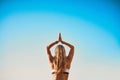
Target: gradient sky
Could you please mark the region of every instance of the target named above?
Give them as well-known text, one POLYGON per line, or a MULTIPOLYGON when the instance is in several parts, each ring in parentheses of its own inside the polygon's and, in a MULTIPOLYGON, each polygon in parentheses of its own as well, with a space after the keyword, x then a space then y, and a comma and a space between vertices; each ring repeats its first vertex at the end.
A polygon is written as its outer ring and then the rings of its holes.
MULTIPOLYGON (((96 1, 98 0, 91 1, 87 0, 83 1, 78 0, 74 0, 66 1, 68 0, 56 1, 32 1, 34 0, 25 1, 11 0, 13 1, 5 0, 0 1, 0 80, 50 80, 52 76, 49 62, 46 53, 46 46, 52 42, 57 40, 59 32, 60 34, 61 32, 63 40, 69 42, 75 46, 75 53, 74 57, 70 71, 69 80, 120 80, 119 73, 120 75, 120 3, 116 0, 106 0, 96 1)), ((66 47, 67 52, 70 50, 66 47)))

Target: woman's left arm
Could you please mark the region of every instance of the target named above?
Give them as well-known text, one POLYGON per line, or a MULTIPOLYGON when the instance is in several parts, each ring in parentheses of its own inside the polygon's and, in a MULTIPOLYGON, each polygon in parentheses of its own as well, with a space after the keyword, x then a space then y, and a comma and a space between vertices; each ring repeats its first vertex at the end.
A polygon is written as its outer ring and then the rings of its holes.
POLYGON ((54 62, 53 61, 53 57, 50 50, 54 45, 58 43, 58 41, 56 41, 52 43, 48 46, 47 47, 47 52, 50 63, 54 62))

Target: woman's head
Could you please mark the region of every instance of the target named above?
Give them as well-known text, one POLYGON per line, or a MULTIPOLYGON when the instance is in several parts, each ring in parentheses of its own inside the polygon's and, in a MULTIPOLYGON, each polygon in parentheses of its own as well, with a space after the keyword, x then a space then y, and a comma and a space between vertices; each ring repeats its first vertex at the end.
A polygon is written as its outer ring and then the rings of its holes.
POLYGON ((66 57, 66 54, 65 49, 63 45, 57 45, 57 47, 55 49, 55 57, 58 58, 63 57, 61 58, 66 57))

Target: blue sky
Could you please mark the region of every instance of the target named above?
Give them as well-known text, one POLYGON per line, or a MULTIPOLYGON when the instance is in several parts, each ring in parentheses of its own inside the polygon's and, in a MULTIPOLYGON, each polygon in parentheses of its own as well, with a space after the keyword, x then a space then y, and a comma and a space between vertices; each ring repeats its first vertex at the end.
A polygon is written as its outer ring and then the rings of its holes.
MULTIPOLYGON (((1 73, 0 79, 3 80, 28 80, 26 79, 32 80, 36 78, 36 80, 42 79, 47 80, 53 75, 50 75, 50 68, 47 57, 45 47, 53 41, 57 40, 58 36, 58 33, 62 32, 63 40, 69 42, 75 46, 75 54, 72 65, 71 69, 71 73, 69 79, 71 80, 75 79, 88 80, 119 80, 120 64, 120 21, 120 17, 119 13, 120 13, 119 7, 120 2, 112 0, 96 1, 98 0, 91 1, 85 0, 87 1, 76 1, 72 0, 68 1, 56 1, 58 2, 52 1, 19 1, 16 0, 12 1, 1 1, 0 4, 0 60, 0 69, 1 73), (45 70, 42 74, 41 70, 45 70)), ((69 50, 66 46, 67 52, 69 50)))

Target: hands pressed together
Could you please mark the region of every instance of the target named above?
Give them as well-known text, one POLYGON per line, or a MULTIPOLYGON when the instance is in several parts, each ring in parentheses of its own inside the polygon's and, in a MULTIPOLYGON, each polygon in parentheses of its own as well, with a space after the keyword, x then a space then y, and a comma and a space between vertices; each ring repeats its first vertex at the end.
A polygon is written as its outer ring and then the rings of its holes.
POLYGON ((58 43, 60 42, 63 43, 61 35, 61 33, 59 33, 59 36, 58 41, 55 42, 58 43))

